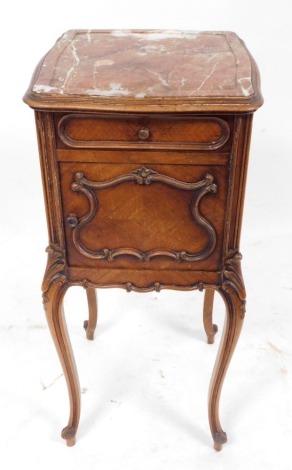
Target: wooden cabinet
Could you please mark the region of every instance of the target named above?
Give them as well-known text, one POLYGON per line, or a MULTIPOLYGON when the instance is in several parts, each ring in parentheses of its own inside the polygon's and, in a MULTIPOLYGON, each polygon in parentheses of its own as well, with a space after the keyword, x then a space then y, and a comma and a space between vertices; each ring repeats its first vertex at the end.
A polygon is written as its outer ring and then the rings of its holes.
POLYGON ((80 414, 80 394, 76 369, 62 312, 62 300, 69 285, 84 285, 89 303, 89 320, 85 324, 88 339, 92 339, 97 319, 95 288, 118 286, 130 291, 146 292, 163 289, 206 290, 203 318, 208 341, 212 343, 217 330, 211 319, 214 290, 221 294, 226 305, 226 325, 210 388, 209 411, 210 426, 216 450, 220 449, 226 438, 219 421, 219 399, 224 376, 240 332, 245 310, 245 291, 240 265, 239 245, 248 155, 253 112, 262 104, 257 67, 243 44, 234 33, 216 32, 200 33, 168 31, 78 31, 70 31, 60 38, 38 67, 24 100, 35 110, 49 232, 48 263, 43 283, 43 297, 49 325, 62 363, 68 387, 71 409, 68 426, 61 432, 68 445, 74 445, 80 414))

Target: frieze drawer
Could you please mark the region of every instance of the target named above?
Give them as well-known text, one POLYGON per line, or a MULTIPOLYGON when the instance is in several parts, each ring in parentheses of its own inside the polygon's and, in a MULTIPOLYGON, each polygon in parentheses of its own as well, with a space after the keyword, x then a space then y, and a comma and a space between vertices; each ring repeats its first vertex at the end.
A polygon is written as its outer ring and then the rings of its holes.
POLYGON ((58 143, 60 147, 91 149, 98 148, 133 148, 137 149, 146 148, 160 149, 211 150, 225 149, 229 147, 230 126, 232 125, 232 119, 228 118, 199 116, 195 117, 182 116, 178 117, 170 116, 131 116, 101 115, 79 114, 74 113, 55 118, 58 135, 58 143))

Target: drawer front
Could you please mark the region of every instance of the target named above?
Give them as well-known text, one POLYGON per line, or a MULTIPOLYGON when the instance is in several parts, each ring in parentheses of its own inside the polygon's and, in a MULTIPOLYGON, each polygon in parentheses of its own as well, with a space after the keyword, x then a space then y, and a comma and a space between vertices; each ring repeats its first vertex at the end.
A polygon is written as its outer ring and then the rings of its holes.
POLYGON ((61 145, 72 148, 137 148, 170 149, 203 150, 215 150, 220 149, 229 141, 230 127, 226 120, 216 117, 180 117, 166 116, 162 117, 129 115, 121 117, 109 115, 70 114, 60 117, 57 123, 58 137, 61 145))
POLYGON ((105 164, 83 163, 62 163, 60 165, 61 187, 68 261, 70 267, 104 268, 109 269, 123 268, 139 270, 157 269, 198 270, 218 270, 221 265, 228 183, 228 170, 226 166, 222 167, 170 165, 105 164))

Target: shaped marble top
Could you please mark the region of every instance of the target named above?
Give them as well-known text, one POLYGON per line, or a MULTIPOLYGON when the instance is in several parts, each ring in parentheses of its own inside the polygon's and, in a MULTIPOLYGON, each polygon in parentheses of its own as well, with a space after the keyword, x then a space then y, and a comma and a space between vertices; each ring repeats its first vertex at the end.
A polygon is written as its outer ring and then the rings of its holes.
POLYGON ((37 69, 31 85, 23 100, 34 108, 57 108, 110 109, 119 105, 125 109, 133 107, 170 106, 176 105, 182 110, 204 110, 208 109, 237 110, 240 105, 245 111, 254 110, 263 103, 258 86, 259 78, 256 65, 242 42, 234 32, 194 32, 146 30, 142 31, 116 30, 111 31, 85 30, 71 30, 63 35, 45 57, 37 69))

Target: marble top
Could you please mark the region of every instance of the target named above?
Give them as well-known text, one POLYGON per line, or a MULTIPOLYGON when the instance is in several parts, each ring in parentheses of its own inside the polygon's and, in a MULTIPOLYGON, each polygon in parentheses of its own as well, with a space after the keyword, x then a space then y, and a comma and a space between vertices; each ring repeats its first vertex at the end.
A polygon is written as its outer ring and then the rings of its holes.
POLYGON ((61 98, 82 99, 92 97, 91 103, 119 99, 134 101, 138 104, 144 100, 171 99, 183 102, 195 102, 204 98, 211 102, 226 103, 232 99, 244 100, 250 103, 259 93, 257 89, 257 69, 242 41, 232 32, 209 32, 150 30, 139 31, 119 30, 106 31, 98 30, 71 30, 63 35, 45 57, 38 69, 27 95, 38 101, 56 101, 61 98))

